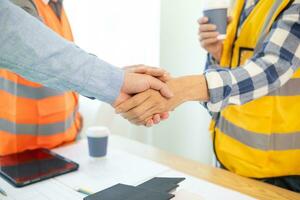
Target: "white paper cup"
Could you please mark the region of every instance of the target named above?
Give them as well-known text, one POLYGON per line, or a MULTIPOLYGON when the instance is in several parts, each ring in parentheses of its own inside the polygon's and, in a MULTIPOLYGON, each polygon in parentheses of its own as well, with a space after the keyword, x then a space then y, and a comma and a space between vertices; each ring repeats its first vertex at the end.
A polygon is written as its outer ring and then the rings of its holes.
POLYGON ((110 134, 110 132, 108 128, 104 127, 92 127, 87 129, 86 133, 88 141, 89 154, 91 157, 98 158, 106 156, 107 152, 108 138, 110 134))

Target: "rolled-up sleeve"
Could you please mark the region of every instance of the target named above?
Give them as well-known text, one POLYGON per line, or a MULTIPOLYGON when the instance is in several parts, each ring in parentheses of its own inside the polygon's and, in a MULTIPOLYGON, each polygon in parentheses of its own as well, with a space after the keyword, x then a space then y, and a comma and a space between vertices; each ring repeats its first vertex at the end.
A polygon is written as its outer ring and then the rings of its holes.
POLYGON ((28 79, 42 84, 55 89, 64 91, 71 90, 78 92, 85 96, 94 97, 100 100, 111 104, 118 96, 124 80, 124 71, 100 59, 93 55, 87 53, 71 42, 67 41, 42 24, 42 23, 18 7, 14 5, 7 0, 0 0, 0 28, 1 32, 0 37, 0 67, 13 71, 28 79))

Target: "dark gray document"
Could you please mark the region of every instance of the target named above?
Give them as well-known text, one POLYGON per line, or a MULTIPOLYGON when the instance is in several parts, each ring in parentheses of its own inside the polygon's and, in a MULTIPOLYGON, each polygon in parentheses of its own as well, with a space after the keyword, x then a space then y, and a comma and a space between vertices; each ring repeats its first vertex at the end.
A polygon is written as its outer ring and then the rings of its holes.
POLYGON ((126 185, 122 184, 118 184, 114 186, 84 198, 84 200, 168 200, 173 199, 174 195, 166 193, 162 193, 151 190, 149 190, 142 188, 126 185))
POLYGON ((138 186, 137 187, 155 191, 158 192, 169 193, 177 188, 179 183, 185 180, 185 178, 170 178, 156 177, 152 179, 143 183, 138 186))

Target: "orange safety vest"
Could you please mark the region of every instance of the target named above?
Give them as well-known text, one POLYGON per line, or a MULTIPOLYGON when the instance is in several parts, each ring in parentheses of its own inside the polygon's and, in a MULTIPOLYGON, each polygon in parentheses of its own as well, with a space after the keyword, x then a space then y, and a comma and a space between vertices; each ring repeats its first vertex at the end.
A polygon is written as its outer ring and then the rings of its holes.
MULTIPOLYGON (((0 155, 7 155, 31 149, 44 148, 54 148, 64 143, 74 141, 82 126, 80 114, 78 112, 78 97, 76 93, 72 92, 65 92, 57 91, 27 80, 14 73, 4 70, 0 70, 0 155)), ((40 16, 44 23, 53 30, 68 40, 73 41, 70 25, 63 9, 60 20, 50 6, 41 0, 34 0, 35 5, 40 16)))

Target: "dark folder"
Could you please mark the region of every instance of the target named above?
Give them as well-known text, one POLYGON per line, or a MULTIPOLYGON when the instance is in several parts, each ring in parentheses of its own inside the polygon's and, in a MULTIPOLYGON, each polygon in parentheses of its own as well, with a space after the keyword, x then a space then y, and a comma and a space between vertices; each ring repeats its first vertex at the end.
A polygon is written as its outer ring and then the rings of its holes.
POLYGON ((186 179, 184 178, 163 178, 157 177, 155 178, 154 178, 141 184, 138 186, 137 187, 155 191, 159 192, 168 193, 174 190, 179 186, 178 184, 186 179))
POLYGON ((122 184, 118 184, 114 186, 84 198, 84 200, 169 200, 174 197, 174 195, 166 193, 156 192, 152 190, 148 190, 140 187, 136 187, 122 184))

